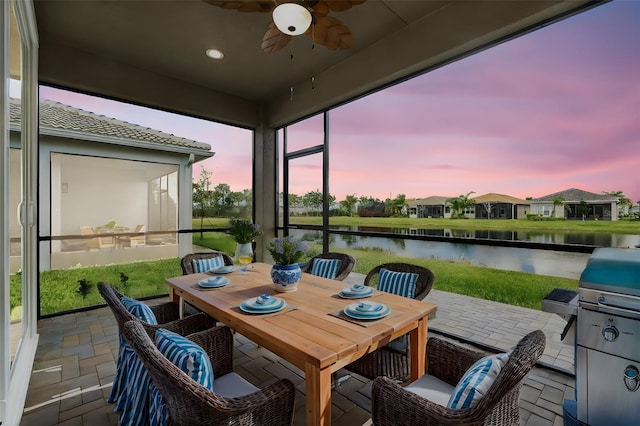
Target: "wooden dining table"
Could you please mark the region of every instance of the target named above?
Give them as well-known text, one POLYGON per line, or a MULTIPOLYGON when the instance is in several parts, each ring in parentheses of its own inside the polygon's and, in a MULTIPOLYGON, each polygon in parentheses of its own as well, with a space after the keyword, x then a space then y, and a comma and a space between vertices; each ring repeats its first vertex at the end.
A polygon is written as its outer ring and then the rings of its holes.
POLYGON ((229 278, 229 285, 216 289, 202 289, 197 282, 211 276, 203 273, 187 275, 166 279, 169 290, 170 299, 177 302, 186 301, 302 370, 305 375, 306 397, 306 425, 329 425, 331 421, 331 396, 332 374, 355 360, 398 337, 408 333, 410 337, 410 356, 411 378, 415 380, 424 373, 428 315, 437 309, 433 304, 378 291, 365 300, 386 304, 390 309, 389 315, 377 320, 355 320, 344 315, 343 308, 362 299, 342 299, 338 294, 349 283, 318 277, 304 272, 295 292, 280 293, 275 290, 270 277, 271 264, 253 263, 246 274, 242 274, 237 266, 234 272, 223 276, 229 278), (286 307, 278 312, 266 314, 247 314, 238 307, 242 301, 267 294, 284 299, 286 307))

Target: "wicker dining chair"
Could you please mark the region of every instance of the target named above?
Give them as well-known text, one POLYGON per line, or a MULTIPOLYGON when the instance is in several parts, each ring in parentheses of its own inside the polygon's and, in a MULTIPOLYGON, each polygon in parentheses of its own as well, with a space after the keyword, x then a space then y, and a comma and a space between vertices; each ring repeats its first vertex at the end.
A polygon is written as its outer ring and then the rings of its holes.
POLYGON ((154 325, 146 323, 130 313, 122 303, 121 300, 124 296, 114 287, 110 284, 102 282, 98 284, 98 290, 115 316, 119 329, 127 322, 133 320, 140 321, 146 329, 150 332, 154 331, 159 328, 163 328, 181 335, 185 335, 201 331, 215 326, 215 322, 208 316, 203 314, 180 318, 178 304, 174 302, 168 302, 148 306, 154 314, 158 324, 154 325))
MULTIPOLYGON (((152 382, 163 397, 169 416, 169 424, 189 426, 208 425, 208 426, 229 425, 282 426, 293 424, 293 417, 296 391, 292 382, 287 379, 281 379, 262 389, 256 388, 255 392, 233 397, 222 396, 199 384, 166 358, 158 349, 140 323, 136 321, 131 321, 124 325, 123 335, 141 360, 147 370, 152 382)), ((201 346, 209 356, 214 372, 214 387, 221 388, 226 376, 234 375, 233 370, 233 338, 229 329, 224 325, 195 335, 188 336, 189 340, 201 346)))
MULTIPOLYGON (((379 377, 374 380, 372 386, 372 418, 374 426, 417 425, 479 425, 520 426, 519 399, 522 381, 543 354, 546 340, 543 332, 538 330, 528 334, 519 341, 509 354, 509 358, 485 393, 476 404, 464 409, 453 409, 445 407, 446 401, 438 403, 407 389, 413 388, 424 394, 434 390, 432 386, 421 386, 420 384, 444 382, 452 391, 465 373, 475 362, 485 356, 482 353, 467 349, 437 338, 430 338, 427 345, 427 373, 405 389, 387 377, 379 377)), ((442 387, 438 386, 446 399, 447 395, 442 387)))
POLYGON ((185 255, 181 260, 181 266, 183 275, 194 274, 193 260, 207 259, 217 257, 222 257, 225 266, 234 264, 233 259, 227 254, 223 252, 219 251, 212 251, 206 252, 193 253, 185 255))
POLYGON ((341 281, 345 279, 350 273, 353 269, 355 265, 356 261, 353 257, 347 254, 334 252, 329 252, 327 253, 320 254, 311 258, 301 269, 301 272, 312 273, 314 261, 320 259, 332 260, 337 259, 341 261, 340 266, 338 270, 334 279, 341 281))
MULTIPOLYGON (((404 335, 396 340, 405 342, 394 346, 395 341, 361 357, 344 368, 350 372, 355 373, 372 380, 379 376, 387 376, 398 382, 407 382, 410 377, 408 342, 408 336, 404 335)), ((368 286, 372 285, 383 268, 394 272, 413 273, 418 275, 413 299, 420 300, 425 298, 432 289, 435 277, 432 271, 425 267, 404 263, 387 263, 375 267, 365 276, 364 284, 368 286)))
MULTIPOLYGON (((202 259, 209 259, 217 257, 221 257, 224 265, 226 266, 230 266, 234 264, 233 259, 227 254, 223 252, 212 250, 214 251, 186 254, 181 260, 181 266, 183 275, 186 275, 195 273, 194 266, 194 260, 196 261, 202 259)), ((191 315, 202 312, 201 310, 187 302, 183 302, 183 315, 191 315)))
POLYGON ((153 333, 159 328, 163 328, 181 335, 186 336, 215 326, 215 321, 205 314, 197 314, 180 319, 178 305, 174 302, 169 302, 148 306, 155 316, 157 324, 150 324, 141 320, 130 312, 121 301, 124 296, 114 287, 107 283, 102 282, 97 285, 99 291, 114 315, 121 335, 116 372, 108 402, 116 404, 116 411, 120 411, 122 416, 128 418, 138 414, 131 414, 131 401, 128 401, 127 389, 129 388, 129 379, 133 365, 130 360, 131 356, 135 356, 131 350, 122 339, 122 330, 125 323, 131 321, 138 321, 148 333, 153 333))

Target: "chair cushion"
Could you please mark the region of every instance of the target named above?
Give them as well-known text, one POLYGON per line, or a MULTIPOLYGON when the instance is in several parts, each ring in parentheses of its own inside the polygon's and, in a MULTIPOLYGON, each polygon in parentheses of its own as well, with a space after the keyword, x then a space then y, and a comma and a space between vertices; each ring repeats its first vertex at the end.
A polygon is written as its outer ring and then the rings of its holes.
MULTIPOLYGON (((184 337, 170 331, 161 328, 156 331, 155 338, 155 344, 163 355, 170 361, 197 382, 208 389, 213 390, 214 375, 212 366, 207 354, 201 347, 184 337)), ((163 425, 168 424, 168 412, 163 397, 152 383, 149 390, 149 417, 152 425, 157 424, 163 425)))
POLYGON ((200 259, 196 259, 192 260, 192 266, 195 273, 200 273, 208 271, 211 269, 220 267, 224 266, 224 261, 222 257, 218 255, 213 257, 200 259))
POLYGON ((157 321, 153 312, 150 307, 143 303, 135 299, 127 297, 122 297, 120 300, 121 302, 130 313, 145 322, 152 325, 157 325, 157 321))
POLYGON ((463 409, 475 406, 488 390, 491 386, 510 356, 507 352, 485 357, 475 362, 465 373, 456 386, 448 402, 447 407, 455 409, 463 409))
POLYGON ((442 406, 446 406, 455 387, 441 380, 434 376, 427 374, 425 374, 415 381, 408 385, 405 389, 414 393, 442 406))
POLYGON ((245 396, 260 390, 260 389, 252 384, 236 373, 232 372, 216 378, 214 387, 214 391, 217 395, 228 398, 235 398, 245 396))
POLYGON ((341 266, 342 261, 339 259, 314 259, 311 270, 311 274, 322 277, 330 279, 335 279, 341 266))
POLYGON ((396 272, 381 268, 379 274, 378 287, 377 285, 378 290, 410 298, 414 298, 415 294, 416 284, 419 274, 402 272, 396 272))

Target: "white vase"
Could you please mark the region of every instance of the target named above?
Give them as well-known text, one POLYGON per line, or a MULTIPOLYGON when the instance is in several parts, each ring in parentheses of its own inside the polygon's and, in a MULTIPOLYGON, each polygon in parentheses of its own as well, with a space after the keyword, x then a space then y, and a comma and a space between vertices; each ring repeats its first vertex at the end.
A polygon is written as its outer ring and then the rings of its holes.
POLYGON ((250 264, 253 260, 253 252, 252 243, 250 242, 248 243, 237 243, 235 254, 235 260, 239 262, 240 264, 245 265, 250 264))

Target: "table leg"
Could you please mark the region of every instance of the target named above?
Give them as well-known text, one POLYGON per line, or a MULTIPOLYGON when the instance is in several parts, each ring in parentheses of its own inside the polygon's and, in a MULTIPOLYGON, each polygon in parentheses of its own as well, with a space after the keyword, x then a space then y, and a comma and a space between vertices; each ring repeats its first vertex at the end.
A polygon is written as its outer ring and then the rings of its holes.
POLYGON ((171 301, 177 303, 179 307, 179 318, 183 318, 184 317, 183 312, 184 306, 183 299, 176 293, 174 288, 173 287, 169 287, 169 292, 168 297, 169 301, 171 301))
POLYGON ((307 363, 305 371, 306 391, 306 425, 310 426, 331 425, 331 372, 329 368, 321 370, 316 366, 307 363))
POLYGON ((418 321, 418 327, 409 333, 410 337, 410 355, 411 381, 415 381, 425 373, 426 355, 427 331, 427 316, 418 321))

